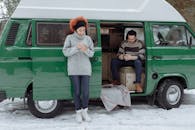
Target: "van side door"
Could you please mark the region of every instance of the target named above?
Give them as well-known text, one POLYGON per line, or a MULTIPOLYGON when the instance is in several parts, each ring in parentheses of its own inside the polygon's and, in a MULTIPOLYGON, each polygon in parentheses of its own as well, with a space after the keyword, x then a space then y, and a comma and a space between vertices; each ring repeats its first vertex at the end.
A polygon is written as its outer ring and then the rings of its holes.
POLYGON ((184 23, 151 23, 150 26, 150 31, 152 32, 151 41, 151 48, 150 53, 151 51, 150 57, 152 70, 152 74, 156 74, 158 75, 158 79, 160 79, 164 77, 179 77, 183 78, 187 81, 192 78, 195 74, 194 68, 195 64, 194 60, 195 58, 194 47, 190 48, 189 47, 189 39, 187 35, 187 32, 186 27, 184 23))
POLYGON ((190 89, 194 89, 195 87, 195 79, 194 81, 195 77, 195 34, 192 29, 191 29, 189 25, 185 24, 185 28, 187 40, 188 45, 187 54, 185 58, 186 60, 186 73, 188 81, 188 86, 186 86, 190 89))

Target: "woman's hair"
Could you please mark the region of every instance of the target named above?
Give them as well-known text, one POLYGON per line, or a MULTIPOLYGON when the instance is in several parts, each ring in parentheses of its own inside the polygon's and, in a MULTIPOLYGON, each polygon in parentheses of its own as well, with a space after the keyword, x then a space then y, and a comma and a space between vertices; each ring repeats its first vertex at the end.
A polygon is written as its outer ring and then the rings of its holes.
POLYGON ((70 31, 72 32, 76 31, 79 27, 84 26, 85 26, 86 30, 88 26, 88 20, 82 16, 78 16, 80 17, 77 17, 73 19, 71 19, 69 23, 70 27, 70 31))

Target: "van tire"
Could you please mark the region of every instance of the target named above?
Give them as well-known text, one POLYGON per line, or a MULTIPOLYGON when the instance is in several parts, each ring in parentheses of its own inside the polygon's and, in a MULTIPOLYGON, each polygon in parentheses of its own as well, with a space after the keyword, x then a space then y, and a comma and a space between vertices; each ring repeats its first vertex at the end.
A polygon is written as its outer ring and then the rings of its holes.
POLYGON ((165 80, 159 85, 157 95, 157 103, 160 108, 163 108, 168 110, 173 108, 177 108, 181 105, 183 97, 183 89, 182 85, 179 81, 175 80, 174 80, 169 79, 165 80))
POLYGON ((32 114, 33 115, 36 117, 41 118, 52 118, 61 113, 63 109, 62 108, 62 101, 58 100, 51 100, 52 103, 51 106, 55 106, 50 109, 45 109, 45 110, 38 107, 40 105, 38 105, 40 101, 34 101, 33 98, 33 94, 34 93, 30 92, 27 97, 27 101, 28 107, 30 111, 32 114))

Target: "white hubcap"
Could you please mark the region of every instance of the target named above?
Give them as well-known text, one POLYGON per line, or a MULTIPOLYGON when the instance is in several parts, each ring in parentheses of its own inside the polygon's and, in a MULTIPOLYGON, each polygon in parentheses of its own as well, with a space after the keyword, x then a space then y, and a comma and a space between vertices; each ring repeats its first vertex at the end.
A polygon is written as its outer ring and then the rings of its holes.
POLYGON ((36 109, 42 113, 49 113, 53 111, 57 106, 57 102, 59 101, 55 100, 49 100, 47 101, 35 101, 35 105, 36 109))
POLYGON ((178 103, 181 98, 181 92, 179 86, 175 85, 172 85, 168 88, 167 92, 166 97, 169 104, 174 105, 178 103))

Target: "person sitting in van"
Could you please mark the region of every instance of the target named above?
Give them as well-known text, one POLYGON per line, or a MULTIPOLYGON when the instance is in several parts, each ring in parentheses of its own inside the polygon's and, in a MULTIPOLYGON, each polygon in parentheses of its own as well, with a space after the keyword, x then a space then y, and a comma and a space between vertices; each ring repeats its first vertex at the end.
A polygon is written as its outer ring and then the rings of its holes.
POLYGON ((142 65, 142 60, 146 59, 145 58, 145 51, 144 47, 143 42, 137 39, 136 37, 137 33, 133 30, 131 30, 127 33, 126 38, 126 40, 122 42, 118 51, 117 58, 112 59, 111 64, 112 80, 113 78, 112 84, 115 85, 119 85, 121 84, 119 79, 119 69, 122 67, 127 66, 131 66, 135 68, 136 78, 136 79, 134 82, 136 86, 136 92, 143 92, 143 89, 141 85, 141 81, 142 65))

